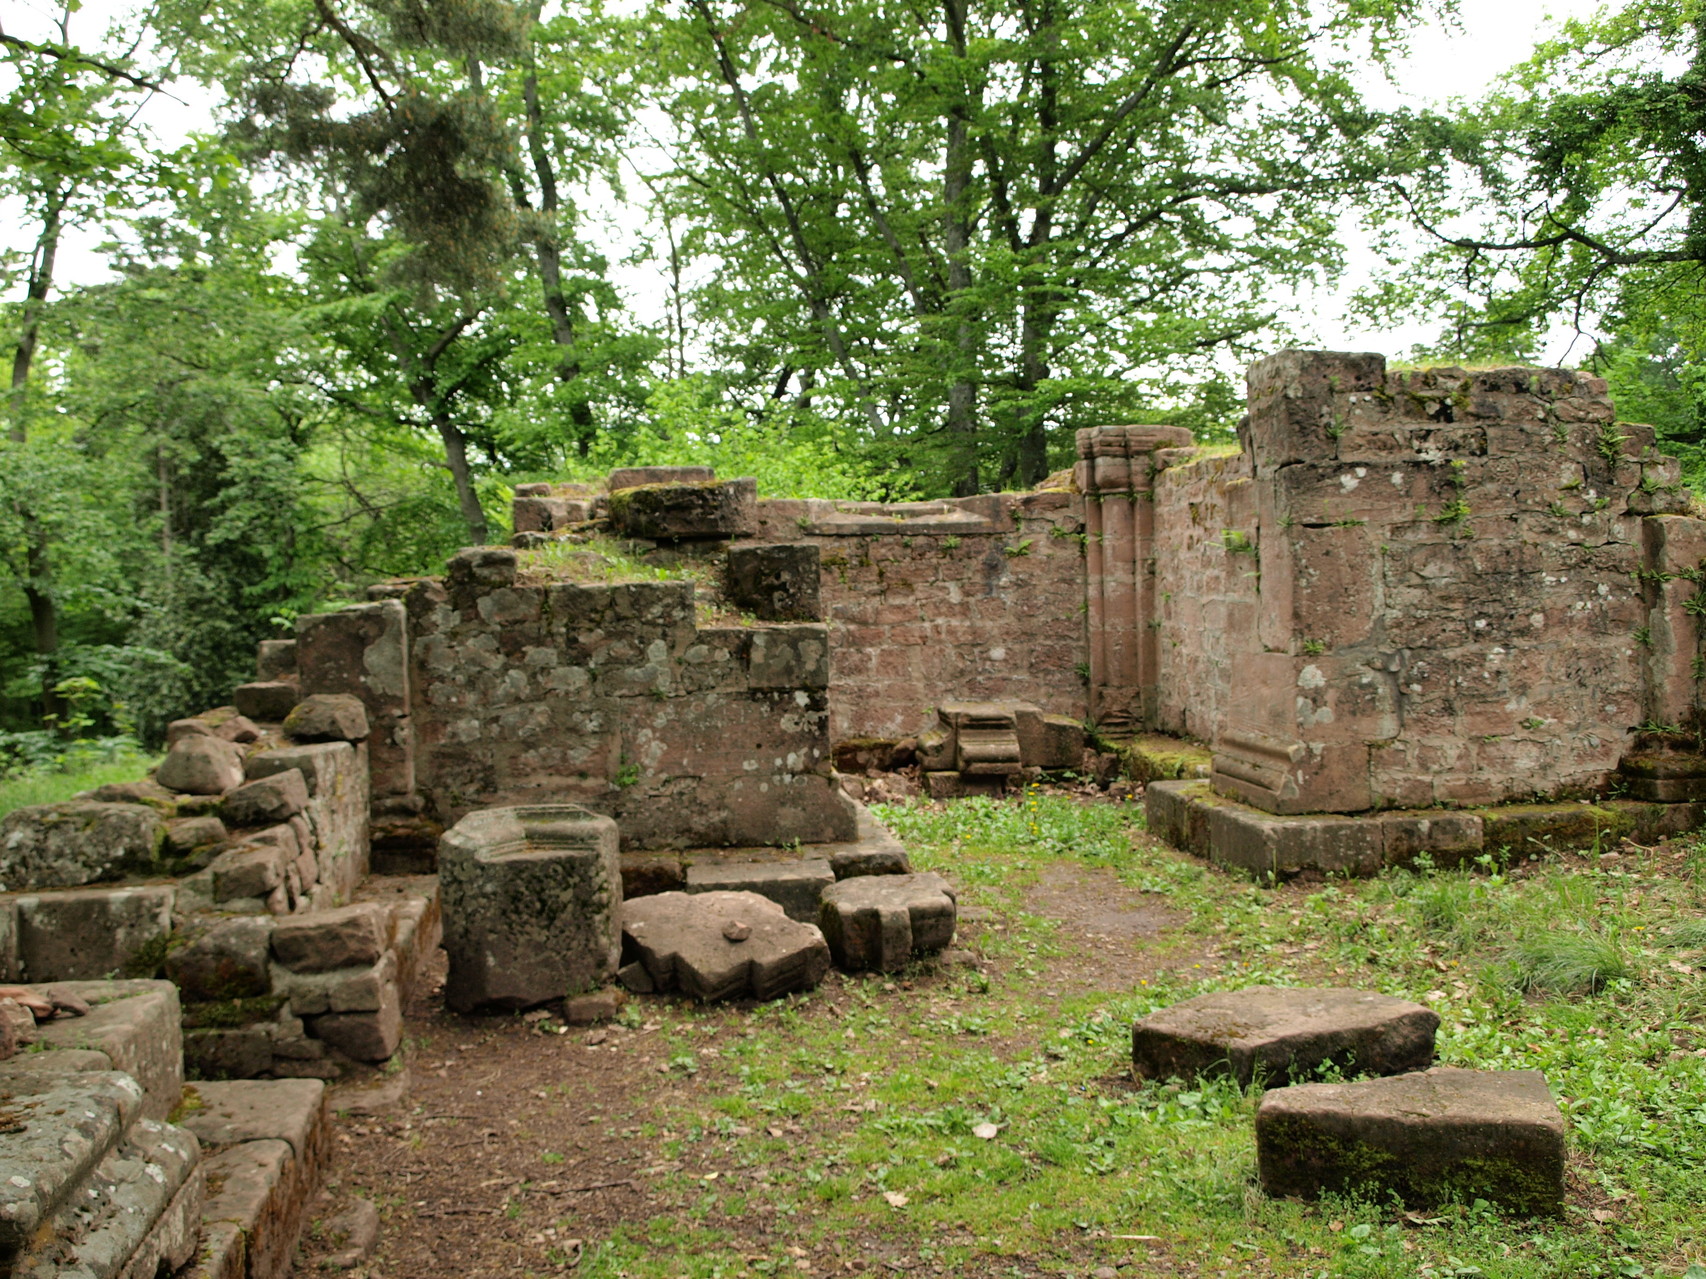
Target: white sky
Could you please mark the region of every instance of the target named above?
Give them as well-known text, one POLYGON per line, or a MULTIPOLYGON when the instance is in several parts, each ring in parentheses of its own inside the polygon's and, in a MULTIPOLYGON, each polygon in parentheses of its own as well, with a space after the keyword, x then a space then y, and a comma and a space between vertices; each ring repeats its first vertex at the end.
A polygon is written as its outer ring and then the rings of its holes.
MULTIPOLYGON (((1587 0, 1462 0, 1457 26, 1429 25, 1413 35, 1411 56, 1398 68, 1395 84, 1369 83, 1366 93, 1376 106, 1438 104, 1479 95, 1496 76, 1527 56, 1535 41, 1568 17, 1585 16, 1600 6, 1587 0)), ((1331 349, 1380 351, 1396 355, 1435 336, 1428 324, 1374 331, 1358 328, 1343 318, 1343 298, 1377 266, 1376 258, 1352 237, 1349 271, 1339 289, 1300 298, 1296 325, 1331 349)), ((176 145, 190 132, 211 127, 214 100, 193 86, 174 86, 182 102, 157 95, 145 107, 141 120, 163 145, 176 145)), ((100 281, 108 271, 98 247, 105 235, 94 227, 78 229, 65 238, 57 275, 62 285, 100 281)), ((661 266, 617 267, 612 272, 639 319, 661 323, 664 291, 657 286, 661 266)), ((32 38, 49 37, 60 6, 47 0, 4 0, 6 32, 32 38)), ((74 19, 73 38, 89 46, 103 23, 134 8, 131 0, 86 0, 74 19)), ((0 201, 0 233, 8 250, 25 250, 34 237, 15 202, 0 201)), ((1544 355, 1555 362, 1568 355, 1568 335, 1560 334, 1544 355)), ((632 244, 608 244, 610 261, 618 264, 632 244)), ((613 220, 616 225, 638 226, 639 214, 613 220)))

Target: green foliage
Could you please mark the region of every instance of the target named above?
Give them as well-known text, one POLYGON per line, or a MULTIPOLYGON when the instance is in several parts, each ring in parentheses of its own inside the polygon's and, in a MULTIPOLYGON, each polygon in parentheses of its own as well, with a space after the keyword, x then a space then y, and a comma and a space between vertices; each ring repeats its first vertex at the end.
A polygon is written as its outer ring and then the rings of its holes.
POLYGON ((1214 356, 1248 352, 1278 336, 1272 297, 1285 285, 1332 274, 1341 256, 1332 229, 1336 208, 1376 175, 1359 149, 1367 118, 1352 87, 1351 66, 1385 57, 1419 7, 1404 0, 1311 8, 1244 3, 982 0, 954 8, 955 18, 883 0, 861 0, 827 11, 694 0, 662 24, 661 104, 687 140, 663 186, 665 208, 688 223, 682 247, 709 275, 691 301, 721 360, 779 396, 791 386, 883 455, 904 460, 931 493, 1032 484, 1071 457, 1072 428, 1160 413, 1225 431, 1238 412, 1214 356))
POLYGON ((133 781, 155 762, 154 757, 142 753, 132 739, 120 737, 66 742, 52 734, 0 733, 0 817, 16 808, 61 802, 81 792, 107 784, 133 781))
POLYGON ((831 425, 808 409, 792 404, 771 405, 762 410, 746 410, 707 376, 654 381, 638 414, 602 433, 584 460, 571 460, 563 470, 570 476, 596 481, 617 466, 713 466, 721 476, 754 476, 763 496, 904 500, 915 495, 912 477, 897 467, 876 462, 837 440, 831 425))

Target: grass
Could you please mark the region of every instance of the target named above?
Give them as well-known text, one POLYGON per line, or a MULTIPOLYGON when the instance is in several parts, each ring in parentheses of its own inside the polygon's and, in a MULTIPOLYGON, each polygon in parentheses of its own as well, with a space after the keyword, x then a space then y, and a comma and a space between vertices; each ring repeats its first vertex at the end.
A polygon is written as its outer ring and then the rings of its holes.
POLYGON ((655 1183, 670 1209, 590 1247, 577 1273, 601 1279, 823 1274, 830 1253, 867 1272, 924 1275, 1084 1275, 1103 1265, 1138 1274, 1560 1279, 1594 1276, 1706 1277, 1699 1204, 1706 1173, 1706 910, 1701 884, 1678 854, 1561 859, 1472 872, 1394 872, 1372 880, 1266 888, 1219 873, 1147 839, 1136 808, 1031 792, 1015 800, 890 807, 880 813, 911 848, 915 864, 953 880, 984 971, 930 966, 892 977, 851 978, 802 997, 747 1009, 669 1004, 648 1007, 668 1041, 671 1072, 694 1081, 691 1099, 647 1113, 646 1135, 662 1138, 670 1169, 655 1183), (1511 1220, 1476 1201, 1412 1216, 1381 1200, 1342 1198, 1311 1204, 1268 1200, 1255 1185, 1252 1116, 1261 1092, 1227 1083, 1131 1082, 1128 1033, 1134 1018, 1197 993, 1258 983, 1352 985, 1425 1001, 1442 1014, 1438 1059, 1457 1066, 1543 1070, 1570 1123, 1571 1205, 1561 1220, 1511 1220), (1108 871, 1124 891, 1177 912, 1181 927, 1143 943, 1143 978, 1070 990, 1061 972, 1088 962, 1037 904, 1037 885, 1062 860, 1108 871))
POLYGON ((536 548, 517 551, 518 570, 521 575, 560 581, 594 584, 690 580, 703 576, 704 571, 696 566, 647 560, 631 542, 608 538, 554 541, 536 548))
POLYGON ((65 771, 42 772, 0 781, 0 818, 19 807, 62 802, 81 792, 107 784, 135 781, 157 762, 157 757, 126 753, 109 760, 88 764, 65 771))

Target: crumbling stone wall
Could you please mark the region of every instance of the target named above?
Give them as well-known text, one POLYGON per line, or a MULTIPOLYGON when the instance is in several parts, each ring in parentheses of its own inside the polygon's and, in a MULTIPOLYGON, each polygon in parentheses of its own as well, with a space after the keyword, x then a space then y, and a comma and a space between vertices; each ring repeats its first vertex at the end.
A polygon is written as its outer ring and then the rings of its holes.
POLYGON ((477 807, 575 802, 618 819, 625 847, 642 848, 831 842, 855 838, 855 810, 831 780, 828 721, 829 636, 821 624, 697 628, 692 583, 681 581, 586 584, 522 579, 514 552, 486 547, 455 556, 445 579, 414 582, 403 597, 408 617, 410 710, 415 782, 430 814, 446 826, 477 807))
POLYGON ((1256 536, 1256 492, 1248 454, 1204 449, 1164 449, 1156 452, 1153 501, 1157 551, 1154 557, 1154 613, 1144 624, 1152 629, 1157 658, 1156 692, 1146 719, 1146 727, 1209 741, 1224 721, 1243 657, 1257 649, 1256 634, 1263 582, 1256 536))
POLYGON ((935 708, 948 700, 1017 701, 1081 719, 1087 715, 1083 567, 1085 536, 1081 501, 1069 489, 1057 489, 932 502, 888 504, 810 500, 760 500, 759 540, 816 544, 821 552, 820 599, 831 637, 830 738, 909 737, 933 723, 935 708))
MULTIPOLYGON (((1646 715, 1682 721, 1695 714, 1694 633, 1686 603, 1697 593, 1666 580, 1706 549, 1682 509, 1676 463, 1656 453, 1650 428, 1617 423, 1603 380, 1568 371, 1523 369, 1388 371, 1381 356, 1289 351, 1253 365, 1241 455, 1221 459, 1145 436, 1135 446, 1149 461, 1130 467, 1134 501, 1153 508, 1147 521, 1101 546, 1105 577, 1121 565, 1153 607, 1141 624, 1155 634, 1154 676, 1141 679, 1133 722, 1212 740, 1217 790, 1274 812, 1299 813, 1438 804, 1482 804, 1601 791, 1646 715)), ((1084 433, 1080 472, 1106 511, 1114 485, 1095 486, 1097 459, 1113 450, 1098 431, 1084 433)), ((1120 671, 1099 671, 1094 696, 1119 701, 1120 671)))

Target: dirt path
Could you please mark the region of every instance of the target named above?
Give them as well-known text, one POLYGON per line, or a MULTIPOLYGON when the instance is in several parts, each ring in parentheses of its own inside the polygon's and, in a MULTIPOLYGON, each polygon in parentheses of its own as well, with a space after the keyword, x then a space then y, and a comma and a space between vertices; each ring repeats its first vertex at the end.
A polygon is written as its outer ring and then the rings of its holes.
MULTIPOLYGON (((339 1122, 331 1181, 312 1215, 322 1219, 359 1194, 380 1206, 382 1225, 378 1251, 354 1273, 372 1279, 472 1279, 570 1273, 603 1240, 682 1210, 681 1176, 737 1194, 791 1173, 740 1157, 751 1126, 721 1123, 718 1140, 695 1142, 688 1157, 656 1116, 686 1113, 711 1121, 730 1081, 715 1070, 683 1069, 679 1036, 692 1033, 695 1060, 710 1062, 749 1025, 751 1005, 706 1009, 662 1001, 636 1000, 623 1025, 563 1028, 547 1017, 464 1018, 446 1012, 437 993, 444 959, 406 1015, 407 1088, 401 1100, 372 1115, 351 1115, 339 1122)), ((1111 870, 1064 862, 1047 867, 1024 909, 1057 922, 1056 950, 1033 981, 1045 998, 1088 991, 1128 989, 1178 960, 1169 933, 1185 919, 1159 897, 1122 887, 1111 870)), ((956 1014, 968 971, 1001 978, 1004 962, 986 955, 997 931, 1020 927, 973 905, 961 922, 958 963, 933 966, 902 982, 831 975, 819 990, 795 1005, 800 1041, 829 1036, 852 1004, 892 1023, 899 1053, 910 1043, 909 1017, 956 1014)), ((716 1211, 704 1224, 753 1247, 755 1262, 782 1249, 800 1273, 894 1273, 899 1267, 883 1239, 789 1246, 798 1224, 737 1208, 716 1211)), ((316 1274, 336 1243, 309 1232, 298 1258, 297 1276, 316 1274)), ((809 1135, 783 1118, 758 1135, 805 1142, 809 1135)), ((845 1118, 850 1127, 861 1118, 856 1100, 845 1118)))

